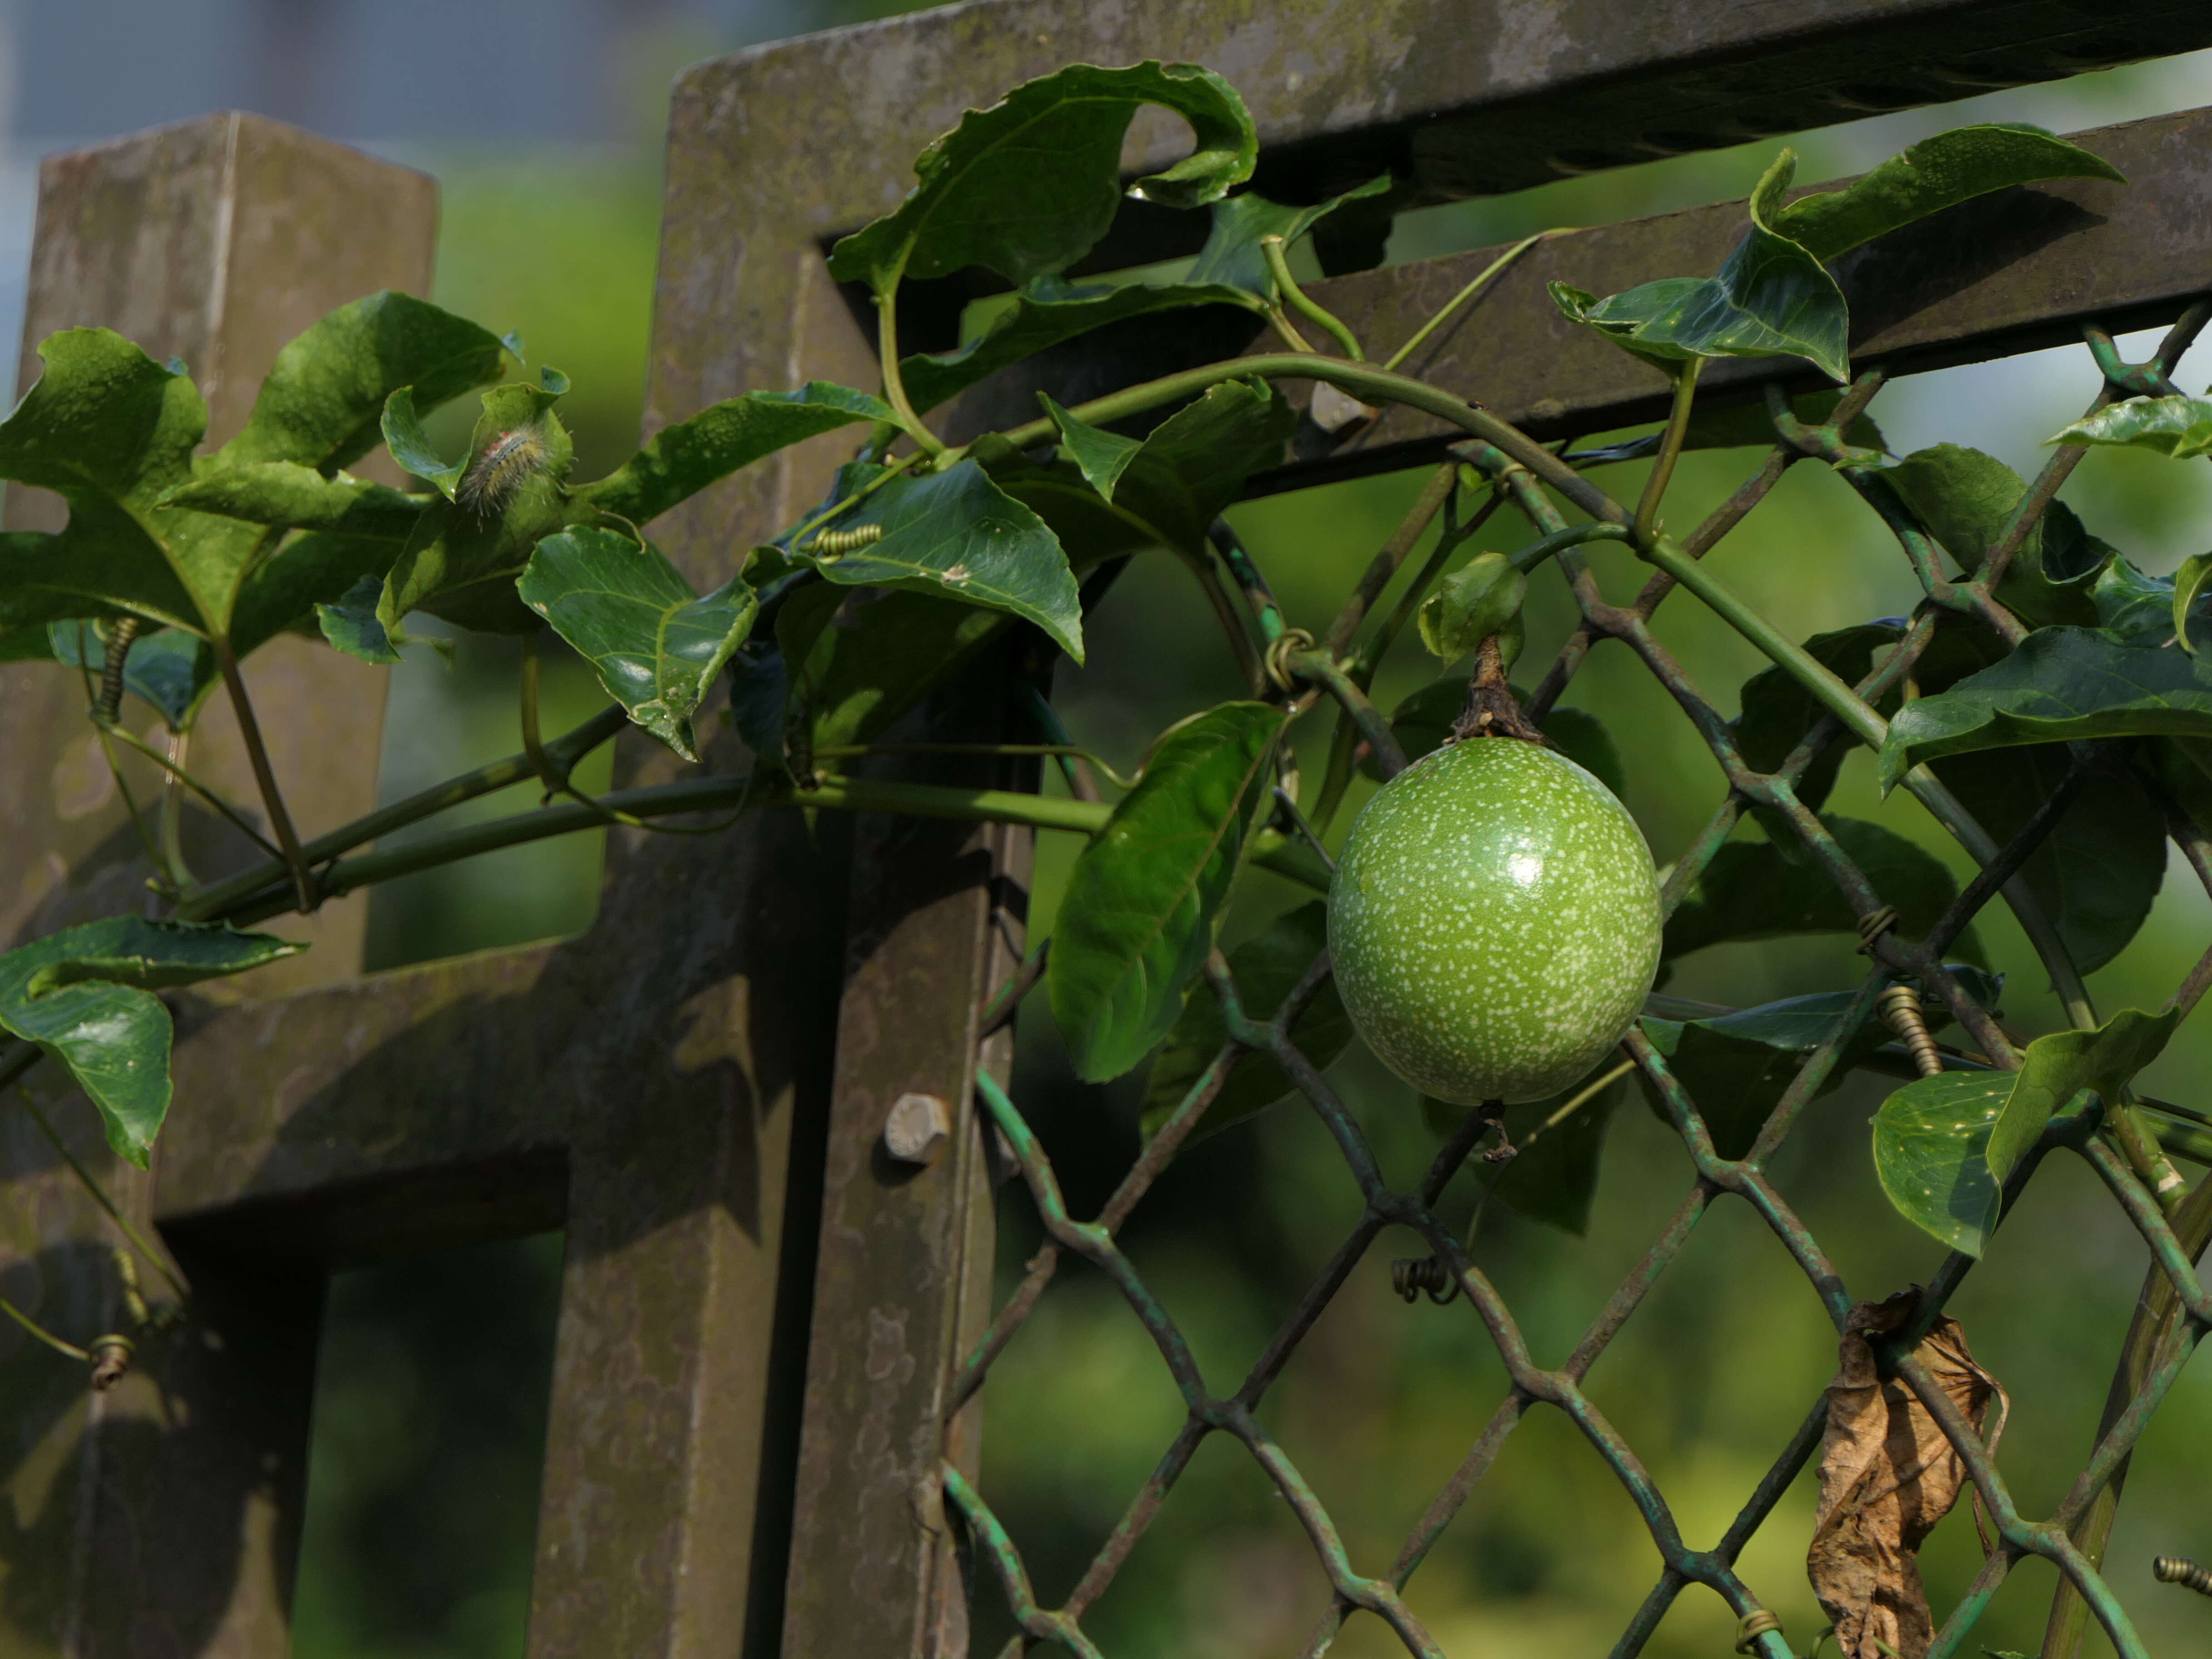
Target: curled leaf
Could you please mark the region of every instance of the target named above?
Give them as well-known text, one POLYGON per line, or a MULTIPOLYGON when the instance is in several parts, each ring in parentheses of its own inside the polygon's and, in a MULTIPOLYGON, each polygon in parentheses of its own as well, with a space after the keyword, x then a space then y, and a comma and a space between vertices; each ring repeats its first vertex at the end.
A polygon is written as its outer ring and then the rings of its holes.
POLYGON ((2053 444, 2141 447, 2181 460, 2212 454, 2212 398, 2174 394, 2158 398, 2139 397, 2109 405, 2069 425, 2048 441, 2053 444))
POLYGON ((1502 552, 1485 551, 1440 582, 1419 611, 1418 625, 1425 647, 1448 664, 1478 648, 1485 639, 1498 635, 1504 665, 1510 667, 1522 647, 1521 609, 1527 592, 1527 579, 1502 552))
MULTIPOLYGON (((1882 1380, 1869 1337, 1895 1331, 1911 1321, 1920 1294, 1910 1290, 1880 1304, 1862 1304, 1852 1309, 1839 1343, 1839 1370, 1826 1390, 1828 1410, 1820 1472, 1820 1496, 1807 1571, 1844 1659, 1923 1659, 1934 1636, 1933 1622, 1916 1558, 1921 1545, 1956 1503, 1966 1482, 1966 1467, 1927 1409, 1902 1380, 1882 1380)), ((2009 1405, 2001 1384, 1973 1360, 1958 1322, 1939 1319, 1914 1355, 1992 1450, 2009 1405)))

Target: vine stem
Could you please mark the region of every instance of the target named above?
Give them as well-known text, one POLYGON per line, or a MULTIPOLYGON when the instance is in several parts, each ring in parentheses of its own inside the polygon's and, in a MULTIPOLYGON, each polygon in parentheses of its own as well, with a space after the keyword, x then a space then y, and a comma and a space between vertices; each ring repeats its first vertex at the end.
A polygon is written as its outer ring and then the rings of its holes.
POLYGON ((273 858, 283 859, 283 850, 258 830, 242 814, 179 763, 118 723, 97 722, 104 737, 116 738, 156 764, 163 771, 167 785, 180 785, 204 799, 235 828, 273 858))
POLYGON ((0 1297, 0 1310, 38 1340, 66 1357, 76 1361, 88 1363, 91 1356, 88 1352, 56 1335, 31 1318, 5 1297, 0 1297))
POLYGON ((1268 270, 1287 305, 1331 335, 1352 360, 1364 362, 1365 356, 1352 330, 1340 319, 1304 293, 1288 268, 1285 240, 1280 235, 1272 234, 1261 238, 1261 250, 1268 270))
MULTIPOLYGON (((341 860, 325 872, 323 891, 331 896, 497 849, 605 824, 604 811, 623 812, 641 819, 730 808, 741 805, 871 811, 957 820, 1007 823, 1091 836, 1106 827, 1113 810, 1102 803, 1006 791, 854 777, 829 777, 805 787, 787 781, 755 785, 750 778, 714 776, 608 793, 589 805, 564 803, 455 830, 442 836, 341 860)), ((1303 847, 1276 832, 1264 831, 1254 842, 1253 860, 1325 893, 1328 875, 1303 847)), ((196 903, 192 920, 246 922, 283 913, 289 906, 269 890, 271 876, 264 871, 260 885, 218 906, 196 903)))
POLYGON ((1381 366, 1387 371, 1395 371, 1460 307, 1474 299, 1491 282, 1537 241, 1564 233, 1564 228, 1556 228, 1534 234, 1509 248, 1443 306, 1381 366))
POLYGON ((18 1088, 18 1097, 45 1139, 73 1172, 83 1188, 114 1224, 135 1249, 167 1280, 181 1298, 190 1301, 190 1291, 182 1279, 124 1214, 96 1178, 70 1150, 27 1091, 18 1088))
POLYGON ((899 282, 895 277, 888 287, 878 290, 874 296, 878 316, 878 345, 882 378, 887 400, 921 451, 932 458, 943 455, 945 447, 913 408, 902 382, 899 362, 896 315, 896 296, 899 282))
POLYGON ((1658 532, 1658 510, 1670 482, 1685 441, 1703 358, 1692 356, 1675 374, 1673 403, 1658 455, 1654 461, 1637 510, 1633 528, 1637 538, 1647 541, 1658 532))
POLYGON ((273 772, 253 708, 228 638, 217 637, 211 641, 218 668, 226 686, 270 825, 293 882, 300 913, 312 913, 319 902, 313 877, 273 772))

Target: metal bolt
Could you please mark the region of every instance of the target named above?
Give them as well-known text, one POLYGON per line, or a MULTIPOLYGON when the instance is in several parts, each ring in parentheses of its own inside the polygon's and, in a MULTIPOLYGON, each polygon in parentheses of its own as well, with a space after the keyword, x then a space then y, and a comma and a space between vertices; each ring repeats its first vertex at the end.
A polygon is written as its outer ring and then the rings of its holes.
POLYGON ((951 1136, 951 1124, 949 1105, 942 1097, 926 1093, 910 1092, 902 1095, 892 1105, 884 1124, 881 1142, 887 1155, 896 1162, 924 1168, 933 1164, 951 1136))

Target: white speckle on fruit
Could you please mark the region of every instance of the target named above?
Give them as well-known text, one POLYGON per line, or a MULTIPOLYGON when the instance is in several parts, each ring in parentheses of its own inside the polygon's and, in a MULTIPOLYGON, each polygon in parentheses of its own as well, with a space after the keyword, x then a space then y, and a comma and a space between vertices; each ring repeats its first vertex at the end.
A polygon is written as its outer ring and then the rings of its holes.
POLYGON ((1594 777, 1556 752, 1511 738, 1489 738, 1453 744, 1410 767, 1374 797, 1352 828, 1331 891, 1328 933, 1340 992, 1360 1035, 1394 1072, 1428 1094, 1460 1104, 1539 1100, 1578 1080, 1620 1039, 1639 1011, 1657 965, 1661 930, 1656 878, 1647 846, 1624 808, 1594 777))

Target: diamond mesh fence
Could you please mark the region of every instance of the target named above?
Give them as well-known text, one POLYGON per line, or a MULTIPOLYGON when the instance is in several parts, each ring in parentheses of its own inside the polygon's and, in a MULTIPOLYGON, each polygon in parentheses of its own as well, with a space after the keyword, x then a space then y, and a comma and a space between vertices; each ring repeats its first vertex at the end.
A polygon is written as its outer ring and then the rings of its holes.
MULTIPOLYGON (((1439 1200, 1497 1122, 1471 1109, 1414 1188, 1392 1188, 1351 1111, 1291 1034, 1331 972, 1323 951, 1278 1008, 1250 1009, 1218 951, 1204 970, 1228 1038, 1091 1220, 1071 1216, 1051 1162, 1017 1103, 988 1074, 978 1076, 981 1103, 1017 1159, 1047 1239, 947 1391, 947 1419, 972 1399, 1072 1255, 1103 1270, 1139 1322, 1181 1394, 1183 1422, 1060 1606, 1041 1605, 1018 1547, 977 1485, 948 1463, 942 1471, 946 1505, 1002 1590, 1018 1628, 1005 1655, 1046 1643, 1082 1656, 1099 1654, 1084 1620, 1131 1555, 1209 1435, 1241 1444, 1297 1520, 1332 1594, 1302 1653, 1321 1655, 1355 1611, 1381 1619, 1410 1655, 1443 1653, 1407 1601, 1406 1586, 1522 1423, 1540 1408, 1561 1412, 1626 1491, 1664 1565, 1612 1650, 1616 1659, 1638 1654, 1685 1589, 1703 1585, 1737 1615, 1738 1652, 1791 1659, 1780 1623, 1736 1570, 1743 1549, 1823 1444, 1828 1401, 1817 1399, 1717 1542, 1694 1547, 1645 1464, 1583 1387, 1591 1369, 1676 1261, 1704 1214, 1731 1198, 1748 1205, 1809 1283, 1840 1334, 1855 1307, 1840 1273, 1768 1176, 1769 1164, 1817 1093, 1865 1052, 1850 1046, 1869 1022, 1887 1018, 1918 1070, 1987 1067, 1969 1048, 1939 1046, 1890 991, 1906 986, 1941 1002, 1978 1054, 2020 1063, 1992 1012, 1944 963, 1944 951, 2017 873, 2098 769, 2117 763, 2109 744, 2075 743, 2067 778, 2003 847, 1978 849, 1981 871, 1917 942, 1899 937, 1893 905, 1796 791, 1810 769, 1848 733, 1826 713, 1771 773, 1748 764, 1731 726, 1653 633, 1651 617, 1682 573, 1653 574, 1632 605, 1612 605, 1572 548, 1559 554, 1582 620, 1527 704, 1540 720, 1600 640, 1625 643, 1692 723, 1725 776, 1727 795, 1662 881, 1662 908, 1671 916, 1748 811, 1793 835, 1855 916, 1869 971, 1824 1037, 1807 1053, 1746 1153, 1724 1158, 1699 1104, 1638 1027, 1621 1049, 1646 1080, 1694 1164, 1694 1178, 1658 1235, 1559 1365, 1540 1364, 1510 1307, 1439 1213, 1439 1200), (1507 1395, 1387 1565, 1362 1571, 1320 1498, 1258 1416, 1260 1404, 1365 1255, 1394 1227, 1415 1233, 1431 1254, 1395 1267, 1400 1294, 1462 1308, 1480 1324, 1510 1380, 1507 1395), (1271 1056, 1328 1131, 1362 1200, 1361 1213, 1232 1393, 1210 1394, 1185 1336, 1117 1242, 1125 1224, 1195 1130, 1240 1057, 1271 1056)), ((1882 1370, 1917 1399, 1962 1465, 1986 1524, 1984 1567, 1936 1632, 1930 1655, 1956 1655, 2008 1571, 2029 1555, 2049 1559, 2124 1659, 2144 1659, 2145 1648, 2095 1562, 2102 1534, 2084 1525, 2212 1322, 2212 1301, 2192 1264, 2212 1233, 2212 1180, 2187 1197, 2138 1105, 2059 1115, 2002 1184, 2007 1212, 2046 1158, 2062 1153, 2086 1161, 2150 1249, 2156 1267, 2137 1317, 2157 1327, 2132 1390, 2115 1396, 2089 1459, 2049 1516, 2023 1515, 1984 1437, 1918 1352, 1977 1258, 1954 1250, 1931 1277, 1901 1327, 1871 1340, 1882 1370)), ((1990 597, 1998 575, 2029 538, 2083 451, 2062 446, 2021 501, 1976 580, 1946 580, 1925 527, 1860 473, 1844 471, 1881 514, 1929 596, 1894 650, 1853 689, 1869 705, 1908 684, 1945 614, 1972 616, 2016 641, 2021 626, 1990 597)), ((1778 441, 1759 471, 1682 544, 1696 561, 1753 512, 1798 456, 1847 460, 1847 431, 1883 384, 1880 370, 1863 374, 1822 424, 1805 423, 1778 395, 1769 397, 1778 441)), ((2122 396, 2171 394, 2172 367, 2212 314, 2200 303, 2141 365, 2124 362, 2107 334, 2088 331, 2105 384, 2093 409, 2122 396)), ((1477 442, 1454 450, 1547 538, 1570 528, 1537 480, 1496 449, 1477 442)), ((2211 890, 2212 845, 2181 813, 2168 813, 2172 837, 2211 890)), ((1003 1023, 1040 978, 1030 970, 1006 988, 986 1024, 1003 1023)), ((2210 953, 2174 996, 2185 1009, 2212 976, 2210 953)))

